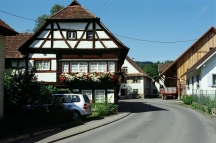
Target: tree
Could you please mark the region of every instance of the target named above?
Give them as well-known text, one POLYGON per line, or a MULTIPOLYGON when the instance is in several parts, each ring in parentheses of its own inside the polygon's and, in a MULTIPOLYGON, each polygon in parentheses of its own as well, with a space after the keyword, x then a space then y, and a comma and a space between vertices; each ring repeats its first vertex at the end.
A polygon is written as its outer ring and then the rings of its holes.
POLYGON ((156 79, 158 76, 159 75, 158 70, 158 65, 160 62, 159 61, 153 64, 149 64, 145 65, 143 69, 151 78, 156 79))
POLYGON ((33 32, 35 32, 45 23, 46 19, 47 19, 52 15, 64 8, 64 6, 57 4, 56 4, 51 8, 50 13, 49 15, 45 14, 42 15, 37 18, 34 29, 33 28, 33 32))

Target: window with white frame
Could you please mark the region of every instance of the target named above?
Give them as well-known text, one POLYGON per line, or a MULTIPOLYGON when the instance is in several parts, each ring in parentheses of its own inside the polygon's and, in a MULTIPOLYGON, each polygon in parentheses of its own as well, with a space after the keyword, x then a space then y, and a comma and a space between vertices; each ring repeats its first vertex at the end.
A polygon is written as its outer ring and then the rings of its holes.
POLYGON ((87 31, 87 37, 85 38, 89 39, 93 39, 93 31, 87 31))
POLYGON ((115 72, 115 63, 113 62, 108 62, 108 71, 111 72, 115 72))
POLYGON ((92 90, 82 90, 82 94, 87 95, 90 101, 92 101, 92 90))
POLYGON ((126 67, 122 67, 121 70, 123 73, 128 73, 128 68, 126 67))
POLYGON ((71 67, 70 71, 73 72, 79 72, 79 67, 78 69, 79 63, 75 62, 71 62, 70 65, 70 69, 71 67))
POLYGON ((63 62, 62 65, 62 72, 67 73, 65 72, 69 72, 69 63, 67 62, 63 62))
POLYGON ((67 38, 70 39, 76 39, 76 32, 74 31, 68 31, 67 34, 67 38))
POLYGON ((105 62, 91 62, 89 66, 89 71, 92 72, 103 72, 107 71, 107 63, 105 62))
POLYGON ((96 104, 98 102, 104 102, 105 100, 105 90, 95 90, 95 100, 96 104))
POLYGON ((107 63, 105 62, 99 62, 98 65, 98 72, 103 72, 107 71, 107 63))
POLYGON ((70 65, 70 71, 73 72, 88 72, 88 66, 87 62, 71 62, 70 65))
POLYGON ((42 60, 40 61, 36 61, 36 69, 39 70, 50 70, 50 61, 48 60, 42 60))

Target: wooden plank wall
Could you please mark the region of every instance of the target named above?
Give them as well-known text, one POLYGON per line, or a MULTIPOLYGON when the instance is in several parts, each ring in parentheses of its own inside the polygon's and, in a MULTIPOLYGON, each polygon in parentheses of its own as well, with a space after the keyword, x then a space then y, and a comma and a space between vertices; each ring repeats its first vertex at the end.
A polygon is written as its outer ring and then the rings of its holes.
MULTIPOLYGON (((210 50, 210 47, 215 47, 216 45, 216 38, 215 33, 211 32, 208 33, 194 45, 190 48, 188 50, 177 62, 177 77, 181 77, 181 75, 185 73, 187 70, 188 69, 192 66, 202 57, 210 50)), ((185 76, 181 78, 184 80, 183 84, 186 84, 186 76, 185 76)))

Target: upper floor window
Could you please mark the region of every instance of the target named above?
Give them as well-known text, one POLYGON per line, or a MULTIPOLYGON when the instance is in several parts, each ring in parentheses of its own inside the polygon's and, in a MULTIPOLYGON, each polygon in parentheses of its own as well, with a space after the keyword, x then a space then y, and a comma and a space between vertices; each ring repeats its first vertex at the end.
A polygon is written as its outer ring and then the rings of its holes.
POLYGON ((42 60, 40 61, 36 61, 36 70, 50 70, 50 60, 42 60))
POLYGON ((69 66, 68 62, 63 62, 62 65, 62 72, 66 72, 65 73, 69 72, 69 66))
POLYGON ((76 39, 76 32, 74 31, 68 31, 67 34, 67 38, 70 39, 76 39))
POLYGON ((197 75, 196 78, 196 82, 199 83, 199 75, 197 75))
POLYGON ((115 63, 113 62, 108 62, 108 71, 111 72, 115 72, 115 63))
POLYGON ((122 67, 121 70, 123 73, 128 73, 128 71, 127 67, 122 67))
POLYGON ((89 39, 93 39, 93 31, 87 31, 87 37, 85 38, 89 39))
POLYGON ((91 62, 89 66, 89 71, 92 72, 103 72, 107 71, 107 63, 105 62, 91 62))
POLYGON ((81 63, 77 62, 71 62, 70 65, 70 71, 73 72, 88 72, 88 66, 87 62, 79 62, 81 63))

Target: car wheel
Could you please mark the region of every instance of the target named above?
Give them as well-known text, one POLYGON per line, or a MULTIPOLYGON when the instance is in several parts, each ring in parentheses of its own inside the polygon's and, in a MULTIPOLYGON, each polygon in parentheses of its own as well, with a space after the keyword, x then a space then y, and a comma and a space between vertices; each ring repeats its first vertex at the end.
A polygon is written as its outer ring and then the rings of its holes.
POLYGON ((80 113, 78 111, 74 111, 73 115, 73 119, 77 119, 80 118, 80 113))

